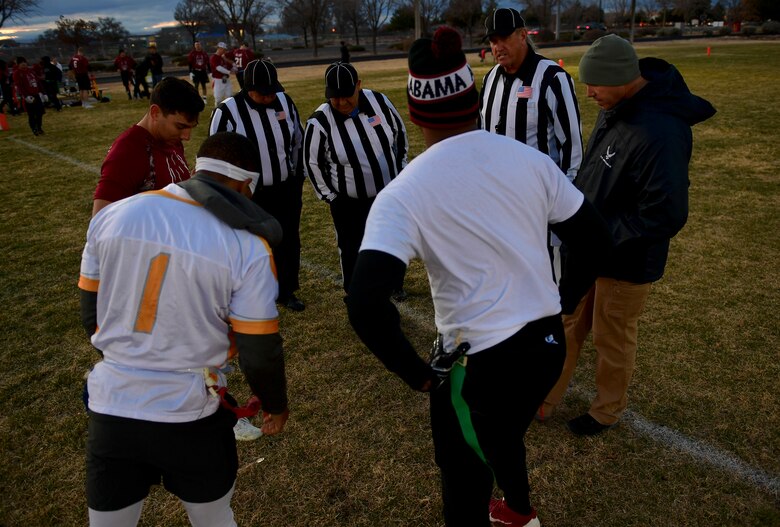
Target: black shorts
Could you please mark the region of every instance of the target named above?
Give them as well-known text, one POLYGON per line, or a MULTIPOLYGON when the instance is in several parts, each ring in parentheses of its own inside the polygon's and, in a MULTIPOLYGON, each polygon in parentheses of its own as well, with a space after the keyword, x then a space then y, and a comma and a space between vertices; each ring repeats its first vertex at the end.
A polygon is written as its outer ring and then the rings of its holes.
POLYGON ((76 79, 78 86, 79 90, 83 91, 87 91, 91 89, 91 82, 88 74, 76 74, 76 79))
POLYGON ((204 70, 193 70, 193 84, 197 85, 200 84, 204 85, 208 83, 208 73, 204 70))
POLYGON ((115 511, 136 503, 147 496, 151 485, 162 483, 167 490, 182 500, 194 503, 205 503, 217 500, 227 494, 235 482, 238 465, 236 444, 233 429, 237 419, 234 414, 220 407, 215 414, 200 420, 183 423, 163 423, 131 419, 90 412, 87 445, 87 505, 95 511, 115 511))

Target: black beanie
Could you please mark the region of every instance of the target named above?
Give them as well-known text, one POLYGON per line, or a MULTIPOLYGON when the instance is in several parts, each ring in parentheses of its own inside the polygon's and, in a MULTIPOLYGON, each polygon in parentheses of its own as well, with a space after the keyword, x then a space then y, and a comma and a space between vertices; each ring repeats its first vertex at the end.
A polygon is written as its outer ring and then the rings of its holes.
POLYGON ((435 32, 433 39, 425 38, 416 40, 412 45, 408 56, 409 72, 407 95, 411 121, 423 127, 440 129, 460 127, 474 122, 478 114, 478 92, 476 88, 473 73, 461 48, 461 35, 450 27, 442 26, 435 32))

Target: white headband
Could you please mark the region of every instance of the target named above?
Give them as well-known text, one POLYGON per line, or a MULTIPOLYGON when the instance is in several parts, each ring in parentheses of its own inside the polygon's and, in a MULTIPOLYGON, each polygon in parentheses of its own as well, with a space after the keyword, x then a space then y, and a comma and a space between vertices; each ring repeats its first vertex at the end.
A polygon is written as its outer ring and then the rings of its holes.
POLYGON ((250 180, 250 190, 254 193, 255 189, 260 173, 246 170, 229 163, 225 161, 207 157, 197 157, 196 162, 195 171, 203 170, 217 173, 238 181, 250 180))

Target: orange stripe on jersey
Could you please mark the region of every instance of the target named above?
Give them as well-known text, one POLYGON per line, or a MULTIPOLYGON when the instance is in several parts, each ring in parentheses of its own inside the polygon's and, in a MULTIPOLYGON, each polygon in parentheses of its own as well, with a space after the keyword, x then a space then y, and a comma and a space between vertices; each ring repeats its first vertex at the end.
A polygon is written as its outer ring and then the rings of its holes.
POLYGON ((170 258, 170 254, 164 253, 160 253, 150 261, 142 298, 138 310, 135 324, 134 331, 145 333, 151 333, 155 323, 159 301, 160 294, 170 258))
POLYGON ((202 207, 202 205, 196 201, 182 198, 164 190, 157 190, 153 191, 144 192, 143 194, 147 194, 156 195, 167 198, 175 200, 195 206, 202 207))
POLYGON ((267 241, 262 237, 258 236, 264 245, 270 257, 269 262, 270 260, 271 269, 274 276, 278 280, 276 267, 275 262, 271 248, 267 241))
POLYGON ((261 335, 278 333, 279 329, 278 323, 278 319, 259 321, 247 321, 232 319, 230 321, 234 332, 250 335, 261 335))
POLYGON ((84 276, 80 275, 78 286, 81 289, 88 292, 97 292, 99 285, 99 280, 91 279, 84 276))

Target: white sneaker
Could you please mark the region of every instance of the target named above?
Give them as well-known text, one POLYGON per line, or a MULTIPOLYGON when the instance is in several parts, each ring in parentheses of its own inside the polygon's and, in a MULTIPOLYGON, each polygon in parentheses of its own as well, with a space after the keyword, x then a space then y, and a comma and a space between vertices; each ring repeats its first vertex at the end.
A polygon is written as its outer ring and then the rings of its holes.
POLYGON ((234 427, 234 431, 235 439, 239 441, 250 441, 258 439, 262 434, 261 430, 250 423, 248 418, 240 418, 234 427))
POLYGON ((208 98, 207 96, 202 96, 202 100, 205 102, 207 102, 208 98))
POLYGON ((81 106, 85 109, 92 109, 93 107, 93 105, 88 103, 85 103, 81 106))

